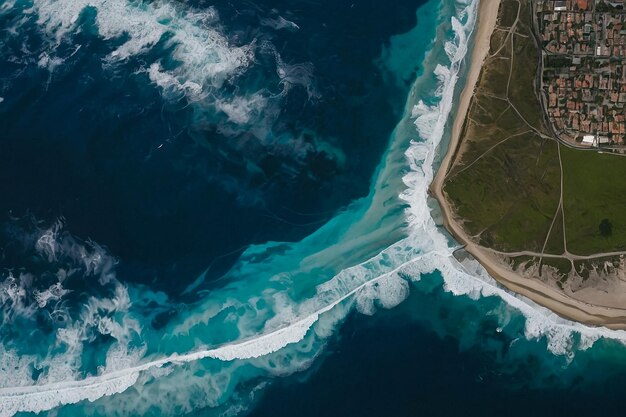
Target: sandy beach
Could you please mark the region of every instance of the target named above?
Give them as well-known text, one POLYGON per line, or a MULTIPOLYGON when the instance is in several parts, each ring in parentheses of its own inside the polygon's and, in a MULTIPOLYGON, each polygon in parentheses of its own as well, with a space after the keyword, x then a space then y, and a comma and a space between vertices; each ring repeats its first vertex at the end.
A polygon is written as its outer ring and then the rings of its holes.
POLYGON ((489 51, 490 38, 496 24, 500 0, 481 0, 476 31, 474 35, 474 47, 471 57, 470 65, 465 86, 460 95, 458 109, 454 118, 449 147, 430 189, 431 193, 439 202, 444 226, 468 252, 478 260, 492 276, 507 288, 524 296, 566 318, 590 325, 603 326, 614 329, 626 329, 626 309, 609 308, 590 304, 570 297, 566 294, 539 281, 521 276, 507 268, 490 253, 469 239, 459 223, 455 220, 442 188, 445 177, 450 168, 458 147, 465 119, 483 63, 489 51))

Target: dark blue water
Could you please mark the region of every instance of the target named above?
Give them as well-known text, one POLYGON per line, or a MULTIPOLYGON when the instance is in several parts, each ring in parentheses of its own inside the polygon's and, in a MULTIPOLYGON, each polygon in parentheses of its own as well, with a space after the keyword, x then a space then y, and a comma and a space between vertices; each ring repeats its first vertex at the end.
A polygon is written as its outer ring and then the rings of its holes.
POLYGON ((42 410, 46 416, 205 416, 248 414, 255 416, 555 416, 621 415, 626 373, 623 333, 596 333, 523 303, 497 288, 472 264, 459 265, 451 256, 454 246, 435 226, 426 208, 426 179, 433 168, 431 156, 445 132, 433 129, 447 113, 457 75, 462 78, 462 60, 453 53, 466 47, 476 3, 447 0, 348 1, 262 0, 248 1, 0 0, 0 401, 0 417, 42 410), (415 194, 398 198, 407 188, 415 194))
POLYGON ((621 359, 595 354, 579 354, 574 362, 545 360, 545 347, 534 346, 516 337, 495 331, 496 324, 488 319, 476 330, 462 324, 464 320, 472 321, 486 312, 468 305, 455 312, 446 308, 445 304, 467 303, 437 289, 426 294, 415 292, 401 305, 393 310, 380 311, 373 318, 353 313, 342 327, 341 335, 330 343, 324 358, 313 370, 285 379, 276 380, 250 416, 392 416, 396 417, 435 416, 584 416, 595 415, 618 416, 623 414, 622 400, 626 384, 626 365, 621 359))
MULTIPOLYGON (((255 62, 241 75, 224 83, 220 95, 236 92, 244 96, 264 88, 269 96, 283 91, 277 72, 276 54, 286 64, 308 64, 311 76, 289 90, 282 98, 273 100, 270 111, 279 113, 270 121, 256 122, 269 130, 253 137, 248 130, 256 123, 229 132, 216 116, 206 117, 183 100, 164 102, 158 87, 137 71, 163 52, 157 47, 145 54, 132 55, 126 62, 104 69, 103 61, 124 39, 103 40, 98 35, 93 11, 81 14, 81 29, 50 49, 33 17, 19 25, 19 35, 5 35, 0 50, 0 96, 6 98, 0 107, 0 169, 2 222, 6 222, 8 213, 20 217, 29 214, 50 224, 62 215, 74 235, 95 240, 121 260, 120 271, 124 279, 149 283, 174 294, 212 264, 208 278, 221 276, 247 245, 269 241, 297 241, 313 231, 349 202, 368 193, 369 181, 399 117, 412 78, 400 79, 377 60, 390 37, 416 26, 415 11, 424 0, 406 0, 388 8, 383 2, 319 1, 212 2, 224 34, 233 45, 254 44, 255 62), (300 26, 299 30, 274 29, 259 22, 284 16, 300 26), (37 65, 41 53, 63 57, 64 62, 52 71, 37 65)), ((29 3, 24 2, 0 16, 1 27, 16 25, 29 3)), ((205 2, 189 2, 180 6, 206 8, 205 2)))

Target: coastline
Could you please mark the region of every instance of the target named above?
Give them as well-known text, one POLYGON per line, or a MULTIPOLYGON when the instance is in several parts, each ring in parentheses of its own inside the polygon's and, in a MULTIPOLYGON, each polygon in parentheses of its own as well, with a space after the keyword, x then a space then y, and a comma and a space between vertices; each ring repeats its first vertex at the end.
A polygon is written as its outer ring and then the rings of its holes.
POLYGON ((454 217, 443 190, 443 183, 458 150, 465 120, 473 94, 481 72, 483 62, 489 52, 491 35, 497 23, 500 0, 480 0, 473 47, 465 84, 459 96, 459 104, 454 116, 449 146, 430 187, 430 193, 439 203, 443 225, 465 249, 469 253, 485 268, 490 275, 509 290, 526 297, 565 318, 586 324, 614 329, 626 329, 626 310, 592 305, 573 298, 537 280, 523 277, 503 266, 501 262, 471 240, 454 217))

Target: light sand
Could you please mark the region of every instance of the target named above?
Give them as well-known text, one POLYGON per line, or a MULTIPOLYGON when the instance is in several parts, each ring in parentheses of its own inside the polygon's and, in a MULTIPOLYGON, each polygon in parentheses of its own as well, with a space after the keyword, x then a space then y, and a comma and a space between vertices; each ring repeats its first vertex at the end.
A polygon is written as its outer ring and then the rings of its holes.
POLYGON ((445 177, 451 165, 458 147, 465 119, 483 63, 489 51, 490 38, 496 24, 500 0, 480 0, 478 20, 474 36, 475 43, 465 86, 460 96, 458 109, 454 119, 448 151, 431 186, 431 192, 440 204, 444 226, 461 243, 465 245, 465 249, 477 259, 494 278, 507 288, 526 297, 564 317, 587 324, 604 326, 615 329, 626 329, 626 309, 603 307, 583 302, 570 297, 563 292, 549 286, 535 279, 524 277, 510 270, 505 264, 469 238, 459 223, 455 220, 442 188, 445 177))

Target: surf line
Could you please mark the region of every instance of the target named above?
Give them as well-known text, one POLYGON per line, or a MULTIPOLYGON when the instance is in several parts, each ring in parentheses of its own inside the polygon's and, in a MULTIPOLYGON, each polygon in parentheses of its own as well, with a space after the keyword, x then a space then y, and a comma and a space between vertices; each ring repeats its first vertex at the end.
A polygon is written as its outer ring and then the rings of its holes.
MULTIPOLYGON (((327 312, 362 289, 396 273, 409 265, 431 256, 448 258, 451 254, 437 251, 420 255, 399 265, 395 268, 361 284, 333 302, 309 315, 270 332, 207 350, 201 350, 181 355, 176 353, 169 356, 132 367, 78 380, 62 381, 41 385, 33 385, 21 387, 10 387, 0 388, 0 416, 10 416, 19 411, 32 411, 37 412, 47 410, 57 406, 71 404, 86 400, 94 401, 104 396, 120 393, 135 384, 141 372, 154 368, 160 368, 169 364, 178 365, 206 358, 211 358, 226 361, 255 358, 276 352, 288 345, 301 341, 314 323, 318 320, 320 315, 327 312)), ((346 272, 364 265, 372 259, 370 259, 340 272, 346 272)), ((385 248, 379 255, 385 252, 385 248)))

